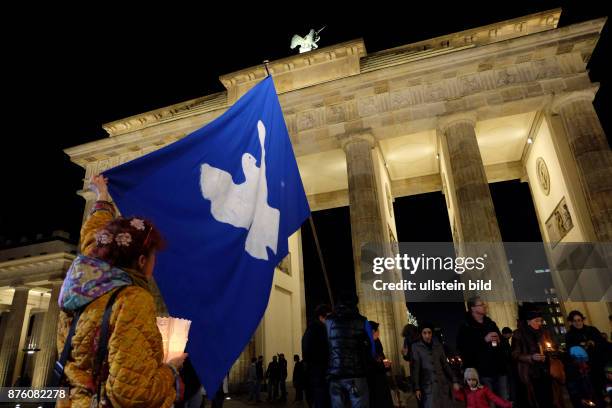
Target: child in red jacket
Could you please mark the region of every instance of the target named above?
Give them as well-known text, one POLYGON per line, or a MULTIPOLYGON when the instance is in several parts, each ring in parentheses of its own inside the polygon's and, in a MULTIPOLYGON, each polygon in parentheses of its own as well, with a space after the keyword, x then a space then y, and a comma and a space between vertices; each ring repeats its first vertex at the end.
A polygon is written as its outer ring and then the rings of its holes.
POLYGON ((455 398, 461 401, 466 401, 466 408, 490 408, 490 402, 495 403, 497 407, 508 408, 512 407, 512 403, 503 399, 492 392, 488 387, 484 386, 479 383, 479 376, 477 370, 473 368, 466 368, 464 375, 465 386, 462 389, 453 391, 455 398))

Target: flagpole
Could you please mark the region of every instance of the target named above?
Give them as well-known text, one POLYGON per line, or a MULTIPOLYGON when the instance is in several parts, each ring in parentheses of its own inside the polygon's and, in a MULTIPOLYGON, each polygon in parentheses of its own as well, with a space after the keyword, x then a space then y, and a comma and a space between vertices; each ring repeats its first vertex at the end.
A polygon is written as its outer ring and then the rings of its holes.
POLYGON ((320 262, 327 289, 330 302, 332 309, 334 306, 334 302, 330 284, 328 276, 322 254, 314 222, 312 215, 309 215, 309 220, 314 239, 320 262))
MULTIPOLYGON (((331 306, 334 307, 334 302, 330 284, 327 272, 323 258, 322 253, 319 242, 318 237, 312 215, 309 215, 309 220, 315 243, 320 263, 323 273, 326 285, 331 306)), ((270 76, 270 73, 268 65, 270 60, 264 60, 263 63, 267 76, 270 76)))

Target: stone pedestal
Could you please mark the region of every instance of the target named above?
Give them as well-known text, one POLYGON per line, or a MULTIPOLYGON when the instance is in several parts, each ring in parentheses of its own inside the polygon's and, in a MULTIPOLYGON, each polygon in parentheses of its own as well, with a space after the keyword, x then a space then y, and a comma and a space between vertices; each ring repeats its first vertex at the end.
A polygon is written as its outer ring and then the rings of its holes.
POLYGON ((49 301, 49 305, 42 330, 38 347, 40 350, 37 354, 34 369, 32 381, 32 387, 43 387, 47 385, 55 362, 57 359, 57 354, 56 337, 59 312, 58 298, 62 283, 62 281, 56 280, 51 282, 52 287, 51 292, 51 297, 49 301))
MULTIPOLYGON (((388 243, 385 232, 386 231, 380 211, 378 188, 376 181, 374 163, 372 156, 372 150, 374 146, 374 137, 366 131, 362 133, 355 133, 339 138, 346 155, 348 178, 350 217, 356 287, 360 302, 360 312, 369 319, 380 323, 379 331, 385 354, 392 360, 397 362, 401 360, 400 351, 396 339, 399 330, 394 313, 394 304, 387 299, 370 296, 366 300, 363 296, 362 282, 372 280, 371 271, 362 271, 361 265, 362 259, 362 245, 367 244, 381 245, 381 250, 384 243, 388 243)), ((386 256, 382 253, 374 256, 386 256)))
MULTIPOLYGON (((459 256, 483 256, 482 251, 486 251, 487 259, 484 273, 479 272, 480 277, 494 279, 496 298, 510 299, 514 300, 514 292, 500 232, 475 132, 476 118, 474 114, 462 114, 440 119, 439 125, 441 132, 441 159, 446 172, 446 177, 452 212, 453 239, 459 256), (500 243, 481 250, 475 244, 500 243)), ((507 326, 516 327, 516 308, 514 302, 489 302, 486 293, 479 293, 489 304, 490 317, 498 323, 499 327, 507 326)))
POLYGON ((27 305, 29 288, 24 286, 16 286, 11 306, 11 311, 5 329, 4 337, 0 349, 0 386, 10 386, 16 361, 23 322, 27 305))

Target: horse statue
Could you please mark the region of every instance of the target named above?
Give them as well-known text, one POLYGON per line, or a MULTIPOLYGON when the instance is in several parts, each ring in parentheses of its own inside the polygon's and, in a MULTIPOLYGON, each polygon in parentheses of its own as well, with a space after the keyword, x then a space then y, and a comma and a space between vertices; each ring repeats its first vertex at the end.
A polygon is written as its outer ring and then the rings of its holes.
POLYGON ((319 33, 327 26, 325 26, 319 30, 311 29, 306 36, 302 37, 296 34, 292 37, 291 42, 290 48, 294 49, 299 46, 299 53, 307 52, 318 48, 317 43, 320 39, 319 33))

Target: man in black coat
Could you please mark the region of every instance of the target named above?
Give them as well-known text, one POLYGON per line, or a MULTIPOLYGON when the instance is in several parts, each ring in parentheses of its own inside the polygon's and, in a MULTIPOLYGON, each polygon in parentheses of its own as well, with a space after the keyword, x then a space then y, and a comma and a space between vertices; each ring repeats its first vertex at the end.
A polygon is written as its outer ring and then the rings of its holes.
POLYGON ((266 377, 268 381, 268 401, 277 400, 279 392, 280 373, 280 366, 277 359, 277 356, 273 356, 273 361, 269 363, 266 373, 266 377))
POLYGON ((303 401, 305 382, 304 364, 300 359, 299 355, 295 354, 294 357, 294 368, 292 380, 293 386, 295 387, 296 393, 295 401, 303 401))
POLYGON ((480 382, 486 386, 503 399, 509 399, 508 375, 508 368, 510 364, 510 352, 507 341, 502 341, 502 336, 496 323, 487 316, 487 305, 479 296, 468 299, 468 310, 466 314, 465 321, 460 327, 457 339, 457 347, 462 358, 464 368, 475 368, 480 376, 480 382))
POLYGON ((367 373, 375 354, 372 330, 367 319, 359 313, 357 306, 358 300, 356 294, 348 292, 340 295, 333 313, 329 315, 325 322, 327 333, 329 352, 328 374, 331 403, 333 408, 342 408, 350 402, 350 406, 354 408, 369 407, 369 389, 367 379, 367 373))
POLYGON ((285 358, 284 354, 280 352, 279 357, 280 379, 280 394, 281 392, 280 401, 285 403, 287 399, 286 380, 288 376, 287 360, 285 358))
POLYGON ((302 354, 303 358, 305 375, 306 397, 308 404, 310 408, 326 408, 330 407, 330 401, 326 375, 328 364, 328 350, 327 337, 325 323, 327 316, 331 313, 331 309, 328 305, 322 304, 315 309, 316 318, 308 326, 302 338, 302 354))

